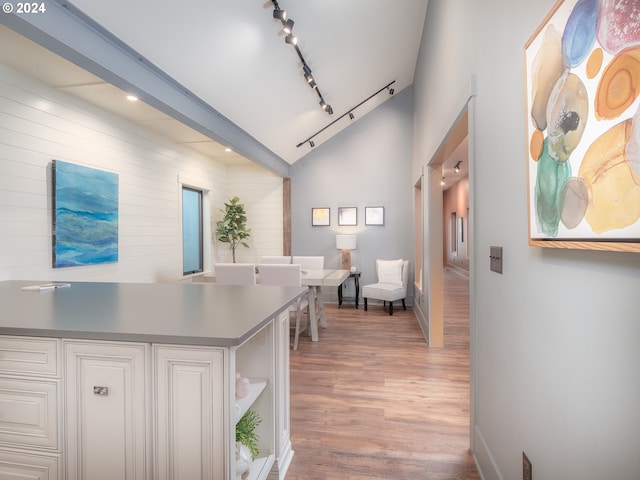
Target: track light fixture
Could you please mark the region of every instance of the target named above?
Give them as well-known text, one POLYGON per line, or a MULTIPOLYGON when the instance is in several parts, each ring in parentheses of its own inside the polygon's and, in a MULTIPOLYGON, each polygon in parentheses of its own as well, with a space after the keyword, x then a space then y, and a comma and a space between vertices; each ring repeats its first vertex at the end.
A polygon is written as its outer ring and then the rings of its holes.
MULTIPOLYGON (((355 106, 350 109, 345 113, 303 141, 296 145, 297 149, 308 142, 311 147, 315 146, 312 139, 344 117, 348 115, 352 121, 355 117, 353 111, 380 93, 395 83, 395 80, 394 80, 355 106)), ((320 98, 320 104, 321 108, 325 109, 329 114, 333 114, 333 111, 330 105, 326 104, 326 103, 318 91, 320 98)), ((310 75, 311 71, 306 64, 302 67, 306 75, 310 75)))
POLYGON ((294 23, 295 22, 291 19, 287 19, 283 24, 283 31, 287 34, 291 34, 293 29, 294 23))
POLYGON ((277 1, 273 0, 275 1, 272 2, 275 8, 274 9, 273 14, 273 18, 279 20, 283 22, 286 20, 286 12, 285 10, 281 10, 279 6, 277 1))
POLYGON ((443 186, 445 185, 445 177, 443 176, 440 183, 442 187, 443 186))
POLYGON ((387 87, 388 90, 390 95, 393 95, 394 93, 394 89, 389 87, 387 87))
POLYGON ((455 173, 459 173, 460 171, 460 165, 462 162, 463 161, 458 161, 454 167, 454 171, 455 173))
POLYGON ((293 46, 302 64, 302 68, 304 73, 304 77, 310 87, 315 90, 320 100, 321 108, 330 115, 333 115, 333 108, 325 102, 321 93, 315 80, 311 75, 311 70, 307 64, 298 46, 298 38, 292 34, 293 28, 295 22, 291 19, 287 19, 286 11, 281 9, 277 0, 271 0, 273 5, 274 5, 273 18, 280 21, 282 24, 285 35, 285 43, 293 46))
POLYGON ((285 37, 285 42, 288 44, 295 45, 293 46, 297 45, 297 37, 292 34, 287 34, 285 37))
POLYGON ((315 147, 315 143, 311 140, 309 140, 309 144, 311 148, 315 147))

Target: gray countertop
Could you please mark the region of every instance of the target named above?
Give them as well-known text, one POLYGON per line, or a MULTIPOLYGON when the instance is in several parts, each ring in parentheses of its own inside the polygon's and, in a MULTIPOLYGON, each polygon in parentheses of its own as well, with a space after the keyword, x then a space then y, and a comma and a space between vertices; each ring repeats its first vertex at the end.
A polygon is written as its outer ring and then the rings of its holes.
POLYGON ((70 282, 70 287, 39 291, 25 291, 21 287, 49 283, 34 281, 0 281, 0 334, 104 340, 111 340, 215 346, 237 346, 252 336, 292 302, 308 290, 304 287, 244 286, 231 286, 211 284, 145 284, 121 283, 70 282))

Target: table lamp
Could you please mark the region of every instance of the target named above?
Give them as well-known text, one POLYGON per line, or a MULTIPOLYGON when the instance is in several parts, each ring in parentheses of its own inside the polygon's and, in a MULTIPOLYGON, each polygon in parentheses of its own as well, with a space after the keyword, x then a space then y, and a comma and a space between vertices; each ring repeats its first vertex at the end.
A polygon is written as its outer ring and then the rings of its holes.
POLYGON ((351 263, 350 256, 350 251, 356 249, 356 240, 357 236, 353 234, 347 234, 343 235, 336 235, 336 248, 342 251, 342 269, 346 270, 350 270, 351 263))

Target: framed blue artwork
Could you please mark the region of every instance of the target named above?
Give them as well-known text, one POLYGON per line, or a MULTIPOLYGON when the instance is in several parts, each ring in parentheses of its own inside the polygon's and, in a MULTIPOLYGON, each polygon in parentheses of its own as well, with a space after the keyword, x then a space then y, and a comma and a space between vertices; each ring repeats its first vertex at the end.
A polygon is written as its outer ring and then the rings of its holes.
POLYGON ((53 268, 111 263, 118 262, 118 178, 117 174, 73 164, 53 159, 52 166, 53 194, 53 268))

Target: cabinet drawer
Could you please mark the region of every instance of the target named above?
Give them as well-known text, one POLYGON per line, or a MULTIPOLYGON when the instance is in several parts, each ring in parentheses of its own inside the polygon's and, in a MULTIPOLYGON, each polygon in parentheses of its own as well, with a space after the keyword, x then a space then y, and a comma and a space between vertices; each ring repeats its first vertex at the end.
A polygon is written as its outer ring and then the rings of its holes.
POLYGON ((59 380, 39 380, 0 378, 0 444, 9 444, 13 446, 21 446, 57 449, 59 445, 58 401, 59 387, 59 380))
POLYGON ((41 455, 12 452, 6 452, 0 451, 0 479, 7 480, 62 480, 62 463, 60 455, 41 455))
POLYGON ((45 338, 0 336, 0 372, 8 374, 48 376, 60 376, 60 347, 61 343, 59 339, 45 338))

